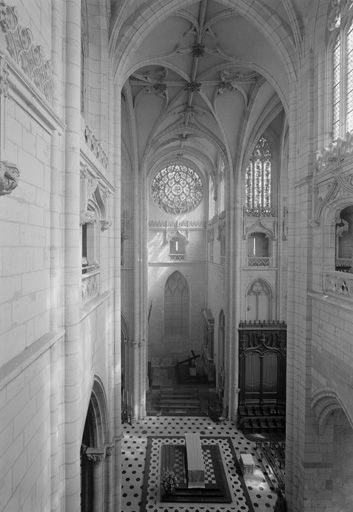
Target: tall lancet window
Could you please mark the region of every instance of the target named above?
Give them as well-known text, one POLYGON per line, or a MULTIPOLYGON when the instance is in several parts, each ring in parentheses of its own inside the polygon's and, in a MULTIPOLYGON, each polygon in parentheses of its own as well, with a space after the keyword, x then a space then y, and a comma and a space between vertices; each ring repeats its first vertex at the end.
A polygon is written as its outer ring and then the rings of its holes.
POLYGON ((271 167, 272 153, 268 142, 266 138, 262 136, 256 145, 251 157, 246 173, 246 212, 250 215, 271 215, 271 167))
POLYGON ((164 310, 165 332, 166 341, 178 343, 187 342, 189 338, 189 289, 187 281, 181 273, 177 271, 170 275, 165 285, 164 300, 164 310))
POLYGON ((347 65, 346 86, 346 131, 351 132, 353 129, 353 23, 351 22, 347 31, 346 52, 347 65))
POLYGON ((332 132, 334 141, 339 136, 340 132, 340 116, 341 94, 340 90, 341 88, 340 84, 341 80, 341 55, 340 57, 341 49, 341 39, 339 33, 336 38, 335 42, 333 46, 332 55, 333 63, 332 61, 333 71, 333 79, 332 102, 332 132))
POLYGON ((339 138, 345 138, 347 133, 353 132, 353 21, 351 9, 351 2, 337 2, 335 19, 330 22, 328 26, 329 30, 333 32, 329 53, 331 60, 331 133, 333 142, 339 138), (339 14, 337 17, 337 9, 339 9, 339 14))

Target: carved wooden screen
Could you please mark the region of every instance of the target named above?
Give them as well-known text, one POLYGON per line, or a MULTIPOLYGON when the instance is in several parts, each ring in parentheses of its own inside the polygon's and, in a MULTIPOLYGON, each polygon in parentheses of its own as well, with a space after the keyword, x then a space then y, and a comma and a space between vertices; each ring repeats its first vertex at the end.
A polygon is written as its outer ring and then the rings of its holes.
POLYGON ((285 401, 286 359, 286 325, 282 322, 241 322, 239 326, 239 405, 274 403, 284 405, 285 401))

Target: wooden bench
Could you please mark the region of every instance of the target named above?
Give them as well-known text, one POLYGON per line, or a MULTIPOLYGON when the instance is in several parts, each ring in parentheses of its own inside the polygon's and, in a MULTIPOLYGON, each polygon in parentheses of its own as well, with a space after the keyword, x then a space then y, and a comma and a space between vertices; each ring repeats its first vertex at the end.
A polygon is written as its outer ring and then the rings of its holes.
POLYGON ((200 437, 198 433, 186 433, 185 436, 185 440, 187 459, 187 466, 188 488, 205 488, 205 469, 203 457, 200 437))

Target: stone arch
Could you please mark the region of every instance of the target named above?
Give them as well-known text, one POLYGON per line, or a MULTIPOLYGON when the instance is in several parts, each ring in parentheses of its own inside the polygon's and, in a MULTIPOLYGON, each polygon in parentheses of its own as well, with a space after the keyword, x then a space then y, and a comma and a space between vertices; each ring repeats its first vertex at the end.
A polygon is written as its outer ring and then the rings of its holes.
POLYGON ((81 455, 81 512, 99 512, 104 508, 105 496, 105 477, 106 467, 105 462, 108 437, 108 420, 107 401, 103 383, 99 377, 95 375, 82 436, 81 455))
POLYGON ((269 283, 265 280, 261 278, 258 278, 251 282, 246 291, 245 297, 246 309, 246 320, 251 321, 259 320, 266 321, 272 319, 272 289, 269 283))
POLYGON ((314 413, 319 426, 321 432, 325 427, 331 414, 337 411, 342 410, 346 416, 350 425, 353 429, 353 418, 349 413, 343 402, 336 391, 332 389, 321 389, 315 393, 312 397, 311 402, 311 407, 314 413))

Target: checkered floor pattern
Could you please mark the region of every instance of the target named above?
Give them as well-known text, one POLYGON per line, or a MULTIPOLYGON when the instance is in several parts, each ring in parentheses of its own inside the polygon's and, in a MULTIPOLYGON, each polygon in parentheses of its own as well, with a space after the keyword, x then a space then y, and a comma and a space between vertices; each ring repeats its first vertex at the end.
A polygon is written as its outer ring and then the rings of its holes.
MULTIPOLYGON (((147 442, 147 436, 168 436, 172 438, 176 436, 182 436, 187 432, 199 432, 200 436, 215 437, 230 437, 236 454, 239 460, 240 453, 251 453, 256 461, 256 467, 253 474, 245 477, 245 482, 254 511, 272 512, 276 501, 275 485, 270 476, 263 473, 270 468, 263 467, 261 462, 257 457, 254 443, 245 438, 230 421, 218 426, 206 417, 162 417, 150 416, 133 426, 124 425, 124 436, 122 442, 122 511, 127 512, 233 512, 251 512, 246 502, 242 488, 236 480, 232 479, 231 468, 224 464, 230 486, 234 500, 232 504, 184 504, 160 503, 156 494, 145 511, 140 511, 143 484, 147 442)), ((159 479, 159 459, 151 456, 150 473, 151 482, 159 479)))

